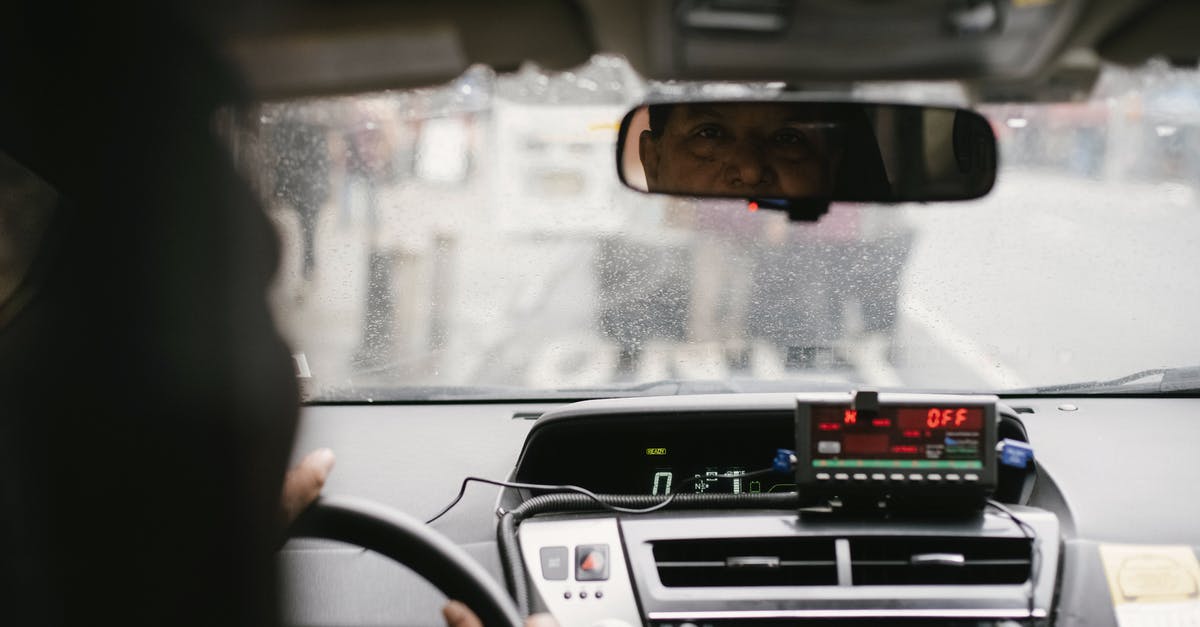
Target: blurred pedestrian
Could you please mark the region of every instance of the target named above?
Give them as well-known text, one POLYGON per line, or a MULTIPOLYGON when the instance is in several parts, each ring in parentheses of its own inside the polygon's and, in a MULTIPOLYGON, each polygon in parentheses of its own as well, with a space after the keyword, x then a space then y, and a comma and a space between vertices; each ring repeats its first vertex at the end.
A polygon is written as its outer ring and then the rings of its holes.
POLYGON ((273 198, 276 203, 284 203, 297 212, 302 242, 301 274, 306 282, 312 280, 316 264, 316 232, 320 210, 329 199, 330 189, 330 163, 326 127, 316 123, 284 117, 267 126, 268 157, 273 175, 273 198))

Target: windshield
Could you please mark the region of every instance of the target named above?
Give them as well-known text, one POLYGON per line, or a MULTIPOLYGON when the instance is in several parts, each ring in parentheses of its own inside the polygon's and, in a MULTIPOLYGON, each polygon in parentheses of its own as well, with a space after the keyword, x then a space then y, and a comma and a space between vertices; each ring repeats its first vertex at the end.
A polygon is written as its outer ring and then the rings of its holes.
MULTIPOLYGON (((614 156, 617 124, 623 114, 654 90, 712 98, 780 88, 776 85, 647 85, 619 58, 599 57, 573 72, 555 74, 528 67, 510 76, 475 67, 455 82, 438 88, 264 104, 237 116, 230 144, 266 201, 283 243, 282 266, 272 296, 279 323, 290 339, 307 399, 368 401, 468 397, 598 396, 604 393, 798 389, 814 385, 868 385, 943 390, 994 391, 1121 376, 1143 369, 1193 365, 1200 360, 1200 335, 1191 330, 1200 306, 1200 281, 1193 280, 1200 243, 1200 74, 1155 64, 1134 70, 1106 67, 1090 101, 979 106, 1000 139, 1001 169, 991 195, 969 202, 886 206, 836 204, 819 223, 789 223, 784 215, 734 200, 692 200, 640 194, 619 183, 614 156)), ((947 85, 864 86, 860 92, 877 99, 946 99, 947 85)))

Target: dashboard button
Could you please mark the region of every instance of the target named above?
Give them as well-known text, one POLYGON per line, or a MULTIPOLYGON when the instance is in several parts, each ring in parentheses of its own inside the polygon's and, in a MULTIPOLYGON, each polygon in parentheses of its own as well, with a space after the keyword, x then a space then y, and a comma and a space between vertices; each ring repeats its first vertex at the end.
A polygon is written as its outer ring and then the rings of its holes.
POLYGON ((885 481, 888 477, 882 473, 875 473, 871 475, 871 479, 875 481, 885 481))
POLYGON ((569 562, 568 549, 566 546, 552 546, 550 547, 542 547, 539 552, 540 559, 541 563, 542 575, 544 579, 554 581, 561 581, 567 579, 569 562))
POLYGON ((830 473, 816 473, 814 478, 820 481, 828 481, 830 478, 830 473))
POLYGON ((818 441, 818 453, 823 454, 835 455, 840 454, 842 449, 840 441, 818 441))
POLYGON ((961 480, 961 476, 956 473, 948 473, 945 477, 946 480, 952 482, 957 482, 961 480))
POLYGON ((930 473, 926 475, 927 480, 934 482, 940 482, 942 479, 942 475, 935 473, 930 473))
POLYGON ((924 480, 923 474, 913 473, 908 475, 909 481, 920 482, 924 480))
POLYGON ((866 481, 868 477, 867 474, 863 473, 855 473, 852 478, 856 481, 866 481))
MULTIPOLYGON (((601 581, 609 579, 609 546, 605 544, 594 544, 592 545, 579 545, 575 547, 575 580, 580 581, 601 581)), ((581 592, 579 597, 583 598, 585 594, 581 592)))
POLYGON ((892 473, 889 478, 893 481, 904 481, 906 476, 901 473, 892 473))
POLYGON ((594 598, 599 599, 603 598, 603 592, 600 590, 596 590, 594 593, 594 598))
POLYGON ((968 473, 964 475, 964 480, 968 482, 975 482, 979 481, 979 475, 972 473, 968 473))
POLYGON ((846 481, 849 479, 849 475, 846 473, 836 473, 833 478, 838 481, 846 481))

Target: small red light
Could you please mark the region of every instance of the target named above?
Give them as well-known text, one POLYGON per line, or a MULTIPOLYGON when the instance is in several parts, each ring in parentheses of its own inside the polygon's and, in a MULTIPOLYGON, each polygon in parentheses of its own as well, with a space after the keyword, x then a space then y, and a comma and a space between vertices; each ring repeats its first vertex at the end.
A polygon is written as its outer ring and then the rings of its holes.
POLYGON ((918 452, 918 447, 914 445, 894 445, 890 448, 893 453, 914 454, 918 452))
POLYGON ((754 201, 750 201, 747 206, 749 211, 752 212, 758 211, 759 207, 758 203, 754 201))
POLYGON ((845 410, 844 419, 845 424, 856 424, 857 420, 857 414, 856 410, 850 409, 845 410))
POLYGON ((891 420, 887 418, 877 418, 872 420, 872 425, 876 427, 881 427, 886 428, 891 426, 891 420))
POLYGON ((919 438, 922 436, 922 432, 919 430, 905 430, 902 435, 909 438, 919 438))
POLYGON ((818 429, 824 431, 835 431, 840 430, 842 425, 838 423, 818 423, 818 429))

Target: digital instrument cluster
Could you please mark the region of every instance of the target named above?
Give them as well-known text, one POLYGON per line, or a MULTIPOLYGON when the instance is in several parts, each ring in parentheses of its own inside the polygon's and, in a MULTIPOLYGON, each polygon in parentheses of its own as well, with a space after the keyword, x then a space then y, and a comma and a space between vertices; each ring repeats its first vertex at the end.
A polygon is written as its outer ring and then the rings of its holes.
POLYGON ((581 419, 545 425, 532 434, 518 467, 517 480, 534 483, 575 484, 601 493, 660 495, 680 493, 763 493, 795 490, 795 477, 787 473, 770 473, 748 478, 725 477, 770 467, 778 448, 791 448, 795 439, 793 411, 737 411, 687 414, 610 416, 602 420, 581 419))

